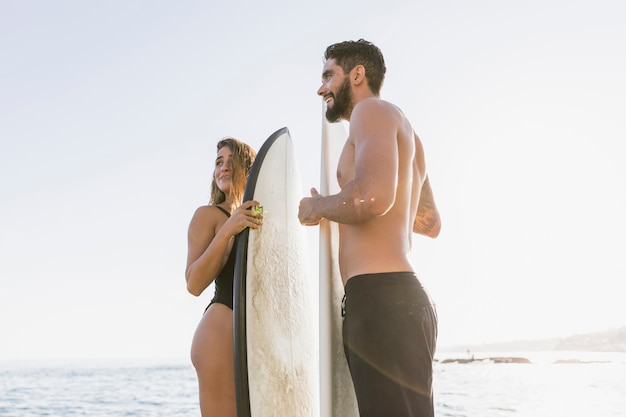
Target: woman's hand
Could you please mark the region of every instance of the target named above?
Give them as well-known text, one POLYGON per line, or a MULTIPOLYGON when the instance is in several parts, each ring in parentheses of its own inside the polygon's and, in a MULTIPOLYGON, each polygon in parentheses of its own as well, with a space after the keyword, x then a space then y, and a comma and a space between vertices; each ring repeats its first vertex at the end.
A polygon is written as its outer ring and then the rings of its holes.
POLYGON ((221 228, 227 228, 226 231, 235 236, 249 226, 252 229, 259 229, 263 223, 263 215, 250 209, 254 206, 261 206, 259 202, 253 200, 245 202, 232 212, 230 217, 221 228))

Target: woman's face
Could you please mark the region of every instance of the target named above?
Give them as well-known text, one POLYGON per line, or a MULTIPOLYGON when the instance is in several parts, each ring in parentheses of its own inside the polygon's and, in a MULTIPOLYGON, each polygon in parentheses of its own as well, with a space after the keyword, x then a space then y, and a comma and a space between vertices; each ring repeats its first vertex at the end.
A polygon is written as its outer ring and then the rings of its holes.
POLYGON ((227 195, 228 195, 231 186, 232 176, 233 152, 228 146, 224 146, 218 151, 215 165, 214 178, 219 189, 227 195))

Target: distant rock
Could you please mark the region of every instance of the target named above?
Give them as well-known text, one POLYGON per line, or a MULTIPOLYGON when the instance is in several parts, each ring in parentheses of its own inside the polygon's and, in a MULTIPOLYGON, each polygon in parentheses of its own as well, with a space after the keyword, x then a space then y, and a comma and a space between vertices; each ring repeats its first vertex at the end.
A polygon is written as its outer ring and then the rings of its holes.
POLYGON ((442 364, 457 363, 463 364, 481 361, 483 361, 479 359, 479 360, 472 358, 448 358, 450 359, 445 359, 441 361, 442 364))
POLYGON ((482 362, 480 363, 491 362, 497 364, 507 364, 516 363, 521 364, 532 363, 527 358, 519 357, 493 357, 477 358, 471 357, 473 358, 456 358, 446 359, 440 362, 444 364, 449 363, 455 363, 464 364, 476 362, 482 362))
POLYGON ((491 357, 487 359, 495 363, 532 363, 527 358, 521 357, 491 357))
POLYGON ((601 363, 610 363, 610 361, 593 361, 589 360, 571 359, 561 359, 554 361, 554 364, 582 364, 601 363))

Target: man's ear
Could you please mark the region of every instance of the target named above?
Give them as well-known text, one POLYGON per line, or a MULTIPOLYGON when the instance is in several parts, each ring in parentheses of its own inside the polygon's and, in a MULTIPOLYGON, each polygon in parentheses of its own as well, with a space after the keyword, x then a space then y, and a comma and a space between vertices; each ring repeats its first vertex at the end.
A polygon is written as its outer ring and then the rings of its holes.
POLYGON ((362 65, 356 65, 350 72, 351 82, 356 85, 358 85, 365 81, 365 72, 366 74, 365 67, 362 65))

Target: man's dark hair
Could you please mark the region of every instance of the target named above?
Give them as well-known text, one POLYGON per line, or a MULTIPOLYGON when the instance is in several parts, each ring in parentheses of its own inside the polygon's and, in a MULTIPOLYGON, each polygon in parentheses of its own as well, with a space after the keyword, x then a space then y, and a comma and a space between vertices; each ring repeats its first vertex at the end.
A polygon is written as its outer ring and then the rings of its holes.
POLYGON ((346 41, 334 44, 327 48, 324 56, 325 60, 334 59, 347 75, 356 65, 362 65, 365 67, 367 83, 369 87, 375 95, 379 95, 382 84, 385 76, 386 68, 382 52, 377 46, 363 39, 356 41, 346 41))

